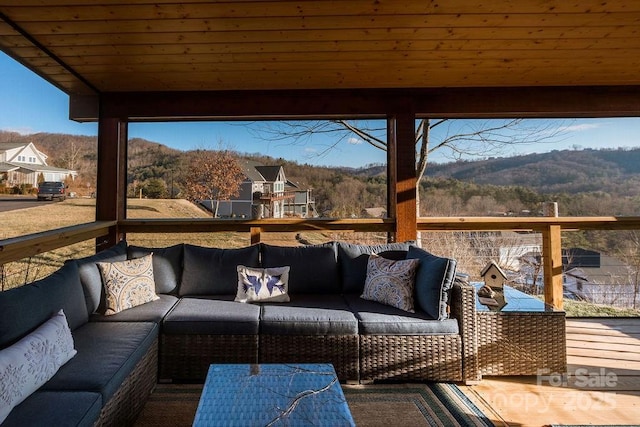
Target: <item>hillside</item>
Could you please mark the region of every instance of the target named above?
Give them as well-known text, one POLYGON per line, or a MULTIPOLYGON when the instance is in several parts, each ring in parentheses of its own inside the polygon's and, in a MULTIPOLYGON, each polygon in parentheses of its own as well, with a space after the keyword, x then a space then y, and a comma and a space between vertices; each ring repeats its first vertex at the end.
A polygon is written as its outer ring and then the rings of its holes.
POLYGON ((566 150, 547 153, 473 161, 465 161, 443 164, 433 164, 428 166, 426 176, 434 178, 452 178, 460 181, 503 186, 507 185, 528 187, 542 193, 568 193, 573 194, 599 191, 629 197, 640 195, 640 148, 634 149, 600 150, 589 149, 577 151, 566 150))
MULTIPOLYGON (((565 150, 546 153, 429 165, 421 185, 422 213, 428 215, 483 215, 505 212, 538 211, 542 201, 555 200, 562 202, 561 213, 567 215, 624 214, 635 215, 640 211, 640 148, 609 150, 565 150)), ((386 206, 386 165, 368 165, 359 169, 336 167, 320 167, 262 155, 244 153, 239 156, 268 165, 283 165, 288 178, 302 187, 312 189, 318 211, 335 217, 360 216, 365 208, 386 206)), ((137 196, 141 188, 148 197, 181 197, 184 181, 189 172, 188 163, 191 153, 170 148, 161 144, 136 138, 130 141, 128 150, 129 162, 128 180, 130 196, 137 196)), ((80 194, 89 193, 95 185, 96 167, 96 137, 40 133, 26 136, 14 133, 0 131, 0 141, 32 142, 49 156, 49 164, 77 170, 80 178, 73 185, 80 194)))

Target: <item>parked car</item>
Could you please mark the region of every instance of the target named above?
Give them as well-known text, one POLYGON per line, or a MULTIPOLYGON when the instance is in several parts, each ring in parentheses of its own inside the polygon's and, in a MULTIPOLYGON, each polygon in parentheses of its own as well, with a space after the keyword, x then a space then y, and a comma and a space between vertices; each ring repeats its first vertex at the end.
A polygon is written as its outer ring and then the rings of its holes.
POLYGON ((37 197, 38 201, 45 200, 52 200, 54 199, 65 200, 66 196, 66 185, 62 182, 58 182, 46 181, 39 184, 38 189, 38 193, 37 197))

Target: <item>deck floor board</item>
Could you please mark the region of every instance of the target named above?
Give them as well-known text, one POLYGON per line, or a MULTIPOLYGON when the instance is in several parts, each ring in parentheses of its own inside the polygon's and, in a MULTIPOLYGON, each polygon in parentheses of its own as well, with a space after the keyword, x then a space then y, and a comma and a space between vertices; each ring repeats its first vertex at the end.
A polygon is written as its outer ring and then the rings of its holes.
POLYGON ((497 425, 516 426, 544 426, 552 424, 605 425, 621 424, 626 425, 640 425, 640 318, 622 318, 584 319, 572 318, 567 320, 567 353, 568 373, 565 377, 553 376, 549 379, 540 379, 535 376, 505 377, 486 377, 478 384, 461 388, 497 425))

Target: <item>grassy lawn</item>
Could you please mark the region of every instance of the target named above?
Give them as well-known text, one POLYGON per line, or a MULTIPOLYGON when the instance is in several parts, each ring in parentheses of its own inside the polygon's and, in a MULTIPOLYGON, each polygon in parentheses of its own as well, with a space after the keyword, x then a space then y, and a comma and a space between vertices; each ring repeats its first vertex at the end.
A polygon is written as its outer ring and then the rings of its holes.
MULTIPOLYGON (((0 240, 94 221, 95 215, 95 199, 79 198, 56 203, 37 205, 31 208, 0 213, 0 221, 3 225, 0 234, 0 240)), ((35 256, 31 258, 6 264, 0 267, 0 288, 4 290, 47 276, 59 268, 66 259, 85 257, 95 252, 95 241, 90 240, 35 256)), ((221 233, 180 233, 164 234, 132 233, 127 235, 127 243, 148 247, 165 247, 180 243, 187 243, 209 247, 232 248, 248 246, 250 242, 250 233, 219 232, 221 233)), ((151 199, 128 199, 127 204, 127 218, 208 218, 209 214, 186 200, 178 199, 155 200, 151 199)), ((266 233, 262 235, 262 242, 277 245, 297 245, 296 233, 266 233)), ((304 239, 310 243, 322 243, 337 237, 329 233, 315 232, 304 234, 304 239)))

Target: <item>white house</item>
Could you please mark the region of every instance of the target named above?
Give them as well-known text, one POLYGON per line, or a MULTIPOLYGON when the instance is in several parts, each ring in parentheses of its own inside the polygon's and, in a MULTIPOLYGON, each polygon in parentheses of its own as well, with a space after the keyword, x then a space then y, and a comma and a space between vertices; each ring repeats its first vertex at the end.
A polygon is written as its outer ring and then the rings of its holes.
POLYGON ((37 187, 39 177, 41 176, 46 181, 56 181, 61 182, 68 178, 74 179, 77 175, 77 171, 48 166, 46 161, 48 156, 37 149, 32 142, 27 144, 23 143, 0 143, 0 185, 11 187, 16 185, 27 184, 37 187))
MULTIPOLYGON (((286 216, 293 216, 306 217, 313 216, 315 212, 313 200, 309 190, 304 190, 297 185, 287 180, 284 170, 282 166, 265 166, 251 160, 244 160, 242 165, 244 169, 245 179, 240 186, 239 195, 229 200, 220 200, 218 204, 218 217, 263 218, 282 218, 286 216)), ((211 209, 210 202, 203 200, 202 204, 211 209)))

